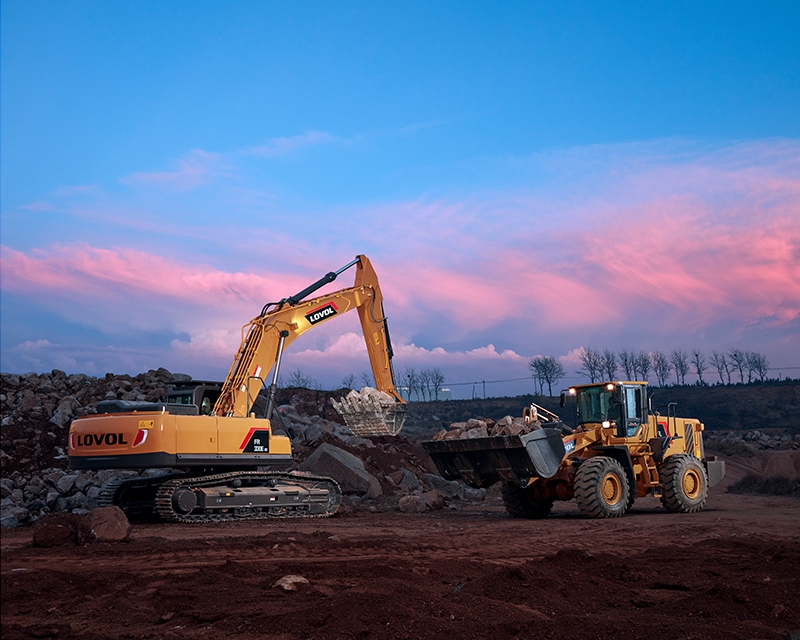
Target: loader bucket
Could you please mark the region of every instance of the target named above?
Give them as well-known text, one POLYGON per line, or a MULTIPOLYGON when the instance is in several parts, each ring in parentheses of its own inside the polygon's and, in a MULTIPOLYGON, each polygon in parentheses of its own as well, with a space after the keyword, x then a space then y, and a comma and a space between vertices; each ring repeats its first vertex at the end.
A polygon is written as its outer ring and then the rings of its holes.
POLYGON ((342 398, 340 403, 331 398, 331 403, 338 413, 343 417, 348 428, 354 435, 362 437, 373 436, 395 436, 400 432, 407 416, 408 408, 406 404, 397 402, 386 402, 373 397, 363 397, 354 395, 342 398))
POLYGON ((450 480, 461 479, 469 485, 477 488, 490 486, 497 481, 519 483, 533 477, 550 478, 557 472, 565 453, 560 428, 542 428, 521 436, 498 436, 452 440, 427 441, 422 443, 442 476, 450 480))

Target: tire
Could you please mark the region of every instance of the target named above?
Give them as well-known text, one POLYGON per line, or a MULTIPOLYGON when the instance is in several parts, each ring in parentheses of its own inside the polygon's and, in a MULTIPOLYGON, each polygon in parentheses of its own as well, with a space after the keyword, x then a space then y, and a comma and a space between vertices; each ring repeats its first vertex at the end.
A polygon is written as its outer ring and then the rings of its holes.
POLYGON ((554 503, 553 499, 537 500, 532 499, 528 491, 514 484, 507 483, 502 485, 502 496, 505 507, 508 513, 515 518, 541 519, 548 516, 554 503))
POLYGON ((665 460, 660 469, 661 485, 662 491, 661 500, 662 504, 668 511, 676 513, 693 513, 702 509, 706 501, 708 493, 708 481, 706 472, 700 460, 688 454, 675 454, 665 460))
POLYGON ((577 469, 575 477, 575 497, 578 508, 585 517, 596 518, 611 518, 623 516, 630 503, 629 498, 630 490, 625 472, 621 464, 612 458, 601 456, 597 456, 583 461, 577 469))

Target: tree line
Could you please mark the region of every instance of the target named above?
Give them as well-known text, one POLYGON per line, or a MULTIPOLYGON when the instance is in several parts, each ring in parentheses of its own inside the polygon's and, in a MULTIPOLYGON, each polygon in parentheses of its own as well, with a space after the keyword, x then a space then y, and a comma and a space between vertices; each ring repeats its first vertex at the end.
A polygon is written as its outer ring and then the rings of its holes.
MULTIPOLYGON (((665 386, 674 375, 675 383, 680 386, 685 385, 686 376, 693 372, 698 378, 698 384, 708 384, 703 375, 710 370, 716 370, 720 384, 730 384, 738 378, 740 383, 750 383, 755 380, 764 381, 769 369, 769 361, 763 354, 737 349, 726 351, 712 351, 710 358, 698 349, 694 349, 689 353, 678 348, 668 354, 660 351, 646 352, 642 350, 622 349, 617 352, 607 349, 603 351, 587 348, 581 350, 579 357, 582 367, 575 372, 587 376, 592 383, 604 380, 616 380, 619 373, 623 373, 625 379, 635 381, 648 381, 651 374, 655 376, 659 386, 665 386)), ((547 384, 548 392, 552 397, 552 386, 565 377, 566 372, 562 364, 552 356, 537 356, 529 361, 529 369, 541 392, 547 384)))

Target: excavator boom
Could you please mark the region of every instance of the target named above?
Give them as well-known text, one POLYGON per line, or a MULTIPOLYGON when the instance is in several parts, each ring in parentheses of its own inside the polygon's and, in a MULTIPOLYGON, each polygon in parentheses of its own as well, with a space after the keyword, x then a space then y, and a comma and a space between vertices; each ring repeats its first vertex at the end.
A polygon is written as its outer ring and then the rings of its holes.
POLYGON ((265 306, 261 314, 249 322, 243 329, 243 338, 213 410, 217 416, 246 417, 250 414, 256 398, 263 387, 269 386, 270 396, 266 418, 270 417, 278 370, 283 352, 295 339, 312 328, 346 312, 357 309, 377 390, 388 395, 389 401, 377 404, 367 401, 347 405, 333 404, 344 416, 349 428, 358 435, 395 435, 401 428, 407 409, 405 403, 396 390, 391 360, 393 355, 381 292, 376 274, 367 256, 359 255, 352 262, 335 272, 330 273, 295 295, 265 306), (335 280, 338 275, 353 266, 357 267, 353 286, 309 299, 305 299, 323 286, 335 280), (267 386, 266 375, 273 370, 272 383, 267 386))

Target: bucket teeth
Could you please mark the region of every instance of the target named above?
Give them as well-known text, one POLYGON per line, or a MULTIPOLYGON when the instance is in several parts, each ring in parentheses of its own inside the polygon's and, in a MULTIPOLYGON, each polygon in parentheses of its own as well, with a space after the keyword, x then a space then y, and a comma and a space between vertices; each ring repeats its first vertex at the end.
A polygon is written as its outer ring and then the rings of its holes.
POLYGON ((405 404, 396 402, 394 398, 388 394, 370 387, 364 387, 360 392, 352 391, 339 401, 331 399, 331 403, 336 410, 344 419, 350 431, 357 436, 370 436, 397 435, 401 430, 407 414, 407 408, 405 404))

